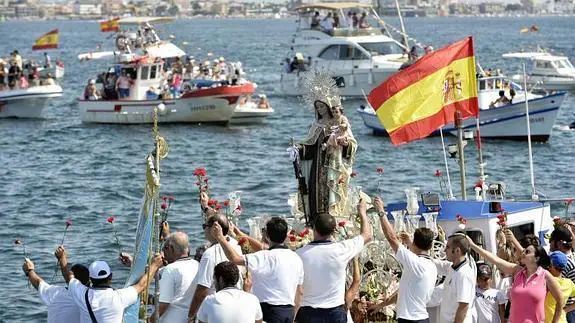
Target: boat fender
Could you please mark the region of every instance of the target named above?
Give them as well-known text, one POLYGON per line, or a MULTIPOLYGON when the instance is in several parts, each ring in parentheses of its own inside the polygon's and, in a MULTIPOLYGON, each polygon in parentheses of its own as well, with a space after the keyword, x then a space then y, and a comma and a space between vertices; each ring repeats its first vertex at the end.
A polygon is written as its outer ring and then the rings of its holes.
POLYGON ((161 115, 165 115, 167 113, 167 109, 164 103, 162 103, 157 106, 158 110, 158 113, 161 115))

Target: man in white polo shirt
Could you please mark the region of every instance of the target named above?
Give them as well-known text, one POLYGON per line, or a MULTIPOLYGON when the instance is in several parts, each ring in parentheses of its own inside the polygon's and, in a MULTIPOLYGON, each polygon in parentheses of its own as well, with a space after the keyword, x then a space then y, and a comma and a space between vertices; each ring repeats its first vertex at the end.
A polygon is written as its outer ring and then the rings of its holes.
POLYGON ((238 267, 234 264, 228 261, 224 261, 215 266, 214 271, 214 278, 216 293, 207 296, 200 306, 197 317, 200 323, 249 323, 253 322, 262 323, 262 313, 259 302, 256 296, 239 289, 236 286, 239 280, 240 273, 238 267))
POLYGON ((303 299, 301 306, 296 316, 296 323, 347 323, 347 316, 344 308, 346 271, 347 264, 362 251, 364 244, 370 241, 372 237, 372 230, 366 214, 366 205, 364 201, 360 201, 359 212, 361 219, 361 234, 353 238, 336 243, 329 240, 336 229, 337 225, 334 217, 326 213, 318 214, 314 224, 314 241, 296 251, 302 260, 304 268, 303 299))
POLYGON ((437 267, 438 274, 446 277, 443 286, 436 288, 442 288, 440 310, 440 319, 442 323, 471 323, 476 285, 476 267, 472 258, 468 256, 470 245, 466 235, 462 232, 457 232, 448 238, 445 251, 447 261, 433 260, 437 267))
MULTIPOLYGON (((425 323, 429 322, 429 316, 426 307, 432 296, 437 278, 437 270, 435 264, 430 260, 429 251, 432 247, 434 236, 434 232, 427 228, 418 228, 414 233, 413 242, 409 245, 409 249, 401 243, 388 219, 383 202, 379 197, 374 197, 374 206, 379 216, 382 230, 394 253, 396 258, 403 268, 398 292, 393 296, 397 297, 397 311, 398 323, 425 323)), ((385 305, 388 301, 381 304, 385 305)))
MULTIPOLYGON (((35 272, 35 268, 33 263, 30 259, 26 258, 23 266, 23 270, 33 287, 37 289, 39 293, 41 301, 47 306, 47 323, 76 322, 80 322, 80 312, 72 296, 67 287, 51 285, 47 283, 35 272)), ((80 280, 83 285, 88 286, 90 285, 88 268, 80 264, 76 264, 70 268, 76 278, 80 280)))
POLYGON ((80 323, 121 323, 123 320, 124 309, 137 302, 138 295, 148 287, 148 277, 154 277, 155 273, 163 264, 162 256, 158 254, 154 257, 149 269, 149 274, 145 273, 140 279, 139 282, 129 287, 115 290, 110 286, 112 279, 112 273, 108 264, 104 261, 94 261, 89 267, 90 280, 92 284, 91 289, 85 286, 69 271, 66 252, 63 246, 59 246, 55 253, 60 263, 62 273, 68 283, 69 290, 73 297, 76 304, 80 310, 80 323))
POLYGON ((251 275, 253 284, 253 293, 259 299, 263 314, 263 320, 267 323, 292 323, 294 316, 294 308, 296 293, 303 283, 304 275, 302 261, 298 255, 286 247, 284 243, 287 237, 288 229, 287 223, 283 218, 273 217, 266 224, 264 238, 269 245, 269 250, 262 250, 242 257, 226 239, 217 223, 213 226, 213 234, 221 245, 228 259, 237 265, 246 266, 248 271, 251 275))
MULTIPOLYGON (((212 244, 209 248, 205 250, 201 258, 194 284, 196 285, 194 293, 188 313, 188 320, 193 320, 201 304, 208 295, 215 293, 214 274, 214 269, 217 264, 227 260, 227 259, 221 246, 212 234, 212 228, 214 223, 218 223, 221 228, 224 235, 230 244, 236 247, 236 251, 240 254, 242 254, 241 248, 235 239, 227 236, 229 229, 229 225, 226 217, 221 214, 216 214, 209 217, 203 225, 204 232, 206 239, 212 244)), ((238 287, 242 286, 241 276, 238 282, 238 287)))
MULTIPOLYGON (((184 323, 188 321, 187 316, 190 304, 195 290, 194 279, 198 270, 198 262, 189 256, 189 239, 187 234, 183 232, 175 232, 168 235, 165 240, 162 250, 168 265, 162 269, 160 283, 159 309, 160 323, 184 323)), ((156 316, 152 314, 152 319, 156 316)))

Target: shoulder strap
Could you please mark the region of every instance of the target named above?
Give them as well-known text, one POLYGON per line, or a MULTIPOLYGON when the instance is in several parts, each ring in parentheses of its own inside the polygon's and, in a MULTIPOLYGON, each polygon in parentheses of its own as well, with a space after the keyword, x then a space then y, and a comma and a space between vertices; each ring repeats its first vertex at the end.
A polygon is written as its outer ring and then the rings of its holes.
POLYGON ((85 294, 85 300, 86 306, 87 308, 92 321, 92 323, 97 323, 97 321, 88 299, 88 296, 89 288, 87 288, 85 294))

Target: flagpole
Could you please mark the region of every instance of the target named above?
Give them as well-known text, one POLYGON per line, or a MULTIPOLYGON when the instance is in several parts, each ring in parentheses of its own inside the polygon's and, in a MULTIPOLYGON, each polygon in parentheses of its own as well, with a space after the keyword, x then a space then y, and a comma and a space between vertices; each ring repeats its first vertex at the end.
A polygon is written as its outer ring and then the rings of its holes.
POLYGON ((444 140, 443 129, 443 127, 440 127, 440 133, 442 145, 444 160, 446 171, 448 183, 448 190, 449 188, 448 197, 451 200, 455 199, 454 198, 451 183, 447 157, 446 152, 444 140))
POLYGON ((530 174, 532 193, 532 200, 538 200, 538 196, 536 193, 535 185, 534 170, 533 164, 532 147, 531 136, 530 123, 530 119, 528 101, 527 79, 526 74, 526 69, 524 61, 522 64, 523 70, 524 89, 525 97, 526 120, 527 128, 528 150, 529 156, 529 160, 530 174))
POLYGON ((485 165, 483 161, 482 148, 480 132, 480 127, 479 116, 477 116, 476 119, 476 128, 478 152, 479 164, 480 177, 481 183, 481 190, 482 200, 484 200, 485 202, 486 197, 485 182, 486 176, 485 178, 484 167, 485 165))
POLYGON ((467 199, 466 188, 466 176, 464 152, 463 132, 462 125, 462 119, 460 111, 456 110, 454 116, 455 126, 457 130, 457 136, 458 138, 457 143, 459 158, 460 176, 460 180, 462 199, 465 200, 467 199))

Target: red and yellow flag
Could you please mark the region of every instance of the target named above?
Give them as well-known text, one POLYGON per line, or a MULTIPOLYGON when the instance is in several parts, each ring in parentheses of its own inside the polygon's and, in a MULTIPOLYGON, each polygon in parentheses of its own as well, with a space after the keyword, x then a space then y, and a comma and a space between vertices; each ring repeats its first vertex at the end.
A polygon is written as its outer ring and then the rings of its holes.
POLYGON ((120 18, 115 18, 110 20, 102 21, 100 23, 100 28, 101 32, 117 32, 120 30, 119 19, 120 18))
POLYGON ((35 43, 32 47, 32 50, 38 50, 51 49, 58 48, 59 38, 59 30, 55 29, 43 35, 37 39, 36 39, 35 43))
POLYGON ((475 63, 472 38, 468 38, 423 56, 412 65, 390 77, 369 94, 368 100, 376 112, 377 116, 387 131, 394 146, 429 136, 434 131, 447 124, 454 122, 454 111, 459 110, 463 118, 478 115, 478 107, 475 63))

